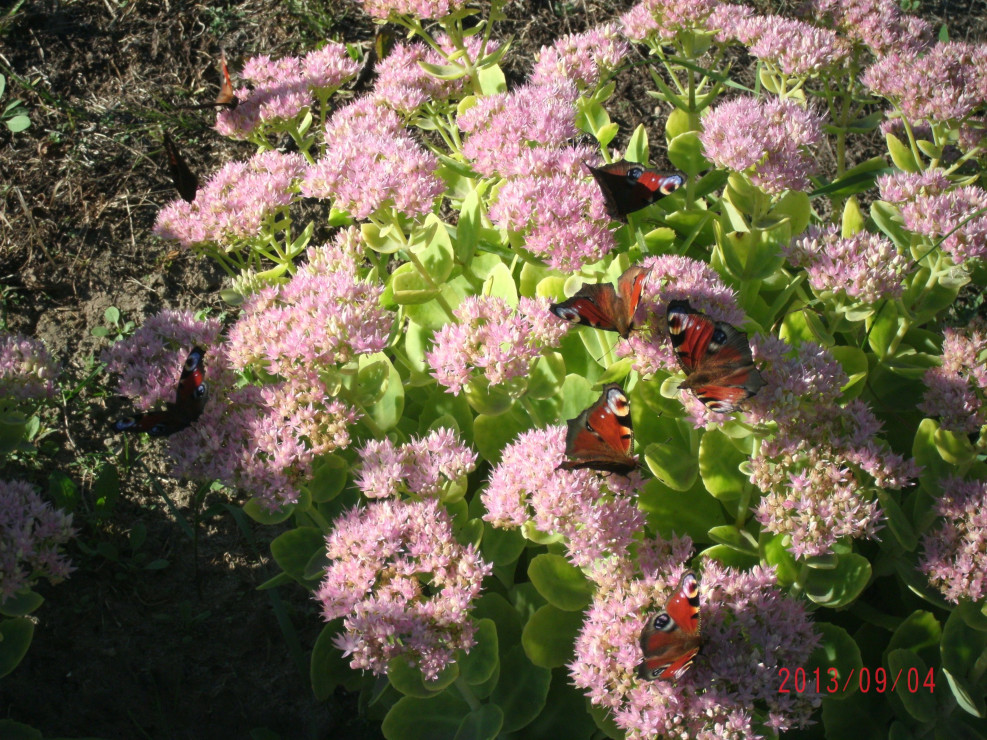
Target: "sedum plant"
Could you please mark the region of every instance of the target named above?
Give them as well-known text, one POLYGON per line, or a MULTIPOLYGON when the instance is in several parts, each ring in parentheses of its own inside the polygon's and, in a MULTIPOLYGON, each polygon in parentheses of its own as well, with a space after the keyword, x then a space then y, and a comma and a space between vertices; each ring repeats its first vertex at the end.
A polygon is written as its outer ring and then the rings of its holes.
POLYGON ((803 19, 763 16, 742 4, 646 0, 612 22, 543 48, 527 80, 509 89, 499 64, 512 45, 496 33, 504 2, 366 0, 367 13, 407 28, 409 38, 378 63, 369 93, 342 92, 360 68, 337 43, 299 57, 248 60, 236 107, 217 114, 217 132, 255 144, 256 155, 215 172, 190 202, 178 199, 160 212, 156 232, 222 264, 241 314, 229 328, 182 313, 161 313, 106 353, 123 391, 144 409, 173 395, 178 368, 193 345, 208 348, 209 400, 200 418, 165 441, 177 475, 220 482, 247 495, 246 510, 257 522, 293 525, 270 542, 281 573, 268 587, 294 582, 310 591, 327 623, 311 654, 312 690, 323 699, 338 685, 362 692, 388 738, 656 737, 749 738, 804 732, 833 737, 981 736, 987 714, 985 572, 987 346, 982 323, 948 325, 964 289, 981 289, 987 280, 987 192, 983 188, 987 46, 931 40, 930 29, 888 0, 814 0, 803 19), (667 316, 674 301, 719 329, 705 345, 710 355, 738 328, 746 334, 759 382, 750 398, 717 407, 701 400, 732 386, 722 369, 703 392, 685 390, 667 316), (659 147, 686 181, 676 192, 618 222, 587 167, 622 160, 647 165, 659 147), (630 311, 628 337, 561 320, 549 309, 594 283, 610 283, 637 264, 647 276, 606 310, 630 311), (651 94, 666 113, 663 132, 621 131, 607 110, 633 45, 646 55, 651 94), (600 419, 632 434, 639 468, 624 475, 566 463, 582 427, 600 419), (653 645, 670 645, 676 675, 644 676, 653 645), (757 61, 754 88, 737 83, 729 66, 739 47, 757 61), (856 162, 859 141, 883 142, 885 153, 856 162), (666 625, 654 642, 643 638, 648 624, 666 625), (690 670, 685 645, 700 644, 690 670))

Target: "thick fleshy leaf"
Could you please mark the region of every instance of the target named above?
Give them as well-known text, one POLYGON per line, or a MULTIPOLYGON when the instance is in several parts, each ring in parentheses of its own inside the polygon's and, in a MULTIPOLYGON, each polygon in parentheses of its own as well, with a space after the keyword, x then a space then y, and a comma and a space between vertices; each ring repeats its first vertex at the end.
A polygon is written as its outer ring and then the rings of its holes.
POLYGON ((942 667, 954 696, 962 708, 968 713, 981 718, 987 717, 987 703, 985 699, 984 664, 987 664, 987 632, 973 629, 966 624, 961 615, 954 611, 949 617, 943 629, 941 644, 942 667))
POLYGON ((410 696, 403 697, 389 710, 380 727, 386 740, 454 740, 463 721, 470 712, 470 706, 453 691, 444 691, 431 698, 421 698, 410 696))
POLYGON ((324 701, 329 698, 336 686, 342 684, 353 675, 347 660, 343 657, 342 652, 334 646, 333 641, 337 634, 342 631, 342 619, 336 619, 324 626, 313 647, 310 663, 310 680, 314 694, 317 700, 324 701))
POLYGON ((593 587, 580 569, 572 565, 563 556, 544 553, 535 557, 528 566, 528 576, 536 588, 550 604, 564 611, 579 611, 589 604, 592 597, 593 587))
POLYGON ((0 677, 6 676, 13 671, 23 658, 29 647, 33 637, 34 623, 29 617, 17 617, 8 619, 0 619, 0 677))
POLYGON ((672 138, 668 145, 668 156, 674 167, 692 178, 711 167, 710 163, 703 154, 703 148, 696 131, 687 131, 672 138))
POLYGON ((557 668, 552 671, 552 680, 544 710, 528 725, 521 730, 516 737, 525 740, 540 740, 545 737, 560 740, 590 740, 596 729, 594 722, 586 709, 587 701, 585 696, 572 685, 566 668, 557 668))
POLYGON ((837 608, 851 603, 867 586, 870 580, 872 571, 870 563, 867 559, 853 552, 840 556, 838 565, 832 569, 811 569, 805 581, 805 592, 809 599, 822 606, 837 608))
POLYGON ((639 508, 647 514, 649 525, 664 537, 688 535, 697 544, 710 542, 708 534, 709 529, 725 523, 723 510, 719 502, 706 491, 700 479, 690 489, 682 493, 669 488, 655 478, 646 483, 639 497, 639 508))
POLYGON ((31 613, 40 607, 44 602, 44 598, 33 590, 27 589, 9 597, 0 603, 0 615, 7 617, 21 617, 31 613))
POLYGON ((795 582, 800 571, 796 560, 790 551, 791 537, 787 534, 777 534, 773 535, 762 530, 760 541, 762 555, 767 564, 775 567, 779 583, 784 586, 789 586, 795 582))
POLYGON ((283 533, 274 539, 271 543, 271 552, 278 565, 290 576, 300 581, 304 579, 305 567, 315 553, 326 548, 324 534, 316 527, 300 527, 283 533))
POLYGON ((494 527, 490 522, 485 522, 483 538, 481 542, 481 551, 484 559, 497 565, 505 565, 515 562, 525 547, 525 540, 521 533, 518 529, 507 529, 494 527))
POLYGON ((462 722, 455 736, 455 740, 493 740, 498 737, 504 720, 503 711, 495 704, 484 704, 471 712, 462 722))
POLYGON ((535 665, 550 668, 562 666, 572 660, 574 639, 583 622, 583 612, 564 611, 550 604, 546 604, 535 612, 525 625, 522 636, 522 643, 526 654, 535 665))
POLYGON ((474 442, 482 457, 492 463, 500 462, 502 449, 520 434, 533 426, 533 420, 528 416, 517 411, 515 407, 508 412, 493 416, 486 414, 480 414, 474 421, 473 429, 474 433, 474 442))
POLYGON ((699 451, 699 472, 707 491, 716 498, 722 501, 734 501, 741 498, 751 485, 747 476, 740 472, 739 465, 748 459, 723 432, 716 428, 705 432, 700 442, 699 451))
POLYGON ((512 647, 520 642, 522 630, 521 617, 517 609, 500 594, 493 592, 486 592, 476 600, 472 613, 474 620, 491 619, 495 624, 497 629, 498 645, 499 652, 502 656, 512 647))
POLYGON ((460 674, 467 683, 473 685, 482 683, 488 680, 495 671, 499 660, 499 645, 496 625, 493 619, 486 618, 477 620, 477 629, 475 635, 475 644, 468 653, 462 654, 458 661, 460 668, 460 674))
POLYGON ((812 673, 818 668, 820 673, 820 687, 834 679, 839 682, 839 690, 829 694, 830 699, 841 700, 858 690, 858 685, 852 678, 858 675, 862 665, 860 648, 845 629, 827 622, 817 621, 813 627, 821 636, 821 641, 808 660, 805 669, 807 674, 812 673), (835 668, 835 675, 829 671, 835 668))
POLYGON ((501 673, 503 679, 509 676, 509 680, 501 680, 489 698, 504 711, 505 721, 502 730, 507 733, 520 729, 536 718, 544 709, 552 677, 551 670, 532 664, 521 645, 516 645, 503 656, 501 673))
POLYGON ((936 710, 936 700, 933 692, 922 686, 922 682, 928 678, 929 668, 919 655, 905 649, 897 649, 888 653, 889 678, 888 691, 895 685, 895 694, 912 716, 920 722, 930 722, 934 719, 936 710))

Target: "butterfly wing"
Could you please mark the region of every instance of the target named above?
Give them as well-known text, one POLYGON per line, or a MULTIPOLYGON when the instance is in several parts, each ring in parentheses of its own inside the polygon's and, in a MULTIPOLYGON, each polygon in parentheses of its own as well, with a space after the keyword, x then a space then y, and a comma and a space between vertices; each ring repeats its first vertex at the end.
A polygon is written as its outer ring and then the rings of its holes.
POLYGON ((637 468, 637 460, 631 456, 633 437, 629 401, 618 383, 605 385, 600 399, 574 419, 568 421, 568 430, 566 444, 566 460, 559 467, 563 469, 577 469, 586 468, 626 475, 637 468))
POLYGON ((647 680, 658 679, 677 679, 686 671, 699 651, 701 643, 699 609, 699 583, 694 573, 688 572, 682 576, 678 585, 662 611, 649 618, 639 638, 644 660, 636 667, 639 678, 647 680))
POLYGON ((765 383, 754 366, 751 350, 746 335, 725 322, 716 322, 706 315, 694 310, 687 301, 678 300, 670 302, 667 313, 668 332, 678 359, 687 376, 679 388, 690 389, 712 412, 731 413, 746 399, 754 395, 765 383))
POLYGON ((235 96, 231 79, 228 68, 225 52, 221 52, 221 63, 223 78, 220 90, 213 105, 234 109, 240 103, 236 96, 235 96))
POLYGON ((168 134, 164 133, 163 143, 168 159, 168 166, 175 187, 181 197, 188 202, 194 202, 198 188, 198 178, 190 169, 171 138, 168 134))
POLYGON ((601 188, 608 214, 614 219, 623 220, 626 214, 639 210, 651 204, 661 197, 669 194, 683 185, 685 181, 683 176, 676 174, 665 174, 634 162, 620 161, 596 168, 585 165, 601 188))
POLYGON ((165 410, 138 414, 115 421, 111 426, 116 432, 144 432, 153 437, 168 436, 186 428, 202 414, 207 398, 207 386, 204 380, 205 368, 203 360, 205 351, 196 346, 189 355, 184 366, 176 391, 176 401, 166 403, 165 410))
POLYGON ((556 316, 570 322, 619 333, 623 338, 627 338, 633 327, 633 321, 649 270, 639 266, 633 266, 624 272, 618 279, 616 291, 610 283, 602 283, 585 285, 571 298, 558 304, 551 304, 550 309, 556 316))

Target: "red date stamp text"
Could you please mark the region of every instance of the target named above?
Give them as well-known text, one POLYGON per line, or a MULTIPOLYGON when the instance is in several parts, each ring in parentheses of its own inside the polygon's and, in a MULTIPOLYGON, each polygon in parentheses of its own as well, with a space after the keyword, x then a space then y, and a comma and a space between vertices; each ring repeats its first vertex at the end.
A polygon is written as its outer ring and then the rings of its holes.
POLYGON ((917 668, 899 669, 895 675, 881 667, 872 670, 866 667, 851 670, 844 679, 834 666, 822 671, 818 668, 808 671, 800 667, 793 670, 783 667, 779 671, 780 684, 778 689, 779 693, 803 693, 810 691, 817 693, 844 693, 856 689, 863 693, 874 692, 878 693, 893 692, 899 687, 913 694, 922 691, 935 692, 934 668, 929 668, 924 676, 917 668))

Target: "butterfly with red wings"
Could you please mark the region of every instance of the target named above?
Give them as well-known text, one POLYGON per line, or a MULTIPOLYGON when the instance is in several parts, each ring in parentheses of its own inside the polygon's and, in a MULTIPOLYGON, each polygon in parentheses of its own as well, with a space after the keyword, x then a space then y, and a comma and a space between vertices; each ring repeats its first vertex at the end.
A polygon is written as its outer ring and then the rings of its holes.
POLYGON ((596 168, 584 164, 598 184, 602 192, 608 215, 617 220, 625 220, 626 214, 642 209, 676 190, 685 184, 685 177, 679 174, 665 174, 637 163, 625 161, 619 161, 596 168))
POLYGON ((207 386, 204 380, 205 372, 204 358, 205 350, 196 346, 189 355, 182 370, 176 391, 176 401, 167 403, 164 411, 139 413, 134 416, 121 419, 112 423, 112 428, 119 432, 145 432, 152 436, 168 436, 186 428, 201 416, 207 399, 207 386))
POLYGON ((675 300, 670 303, 667 310, 667 326, 673 348, 687 376, 679 387, 690 390, 711 411, 722 413, 733 412, 746 399, 754 395, 765 383, 754 365, 751 350, 746 335, 727 323, 716 321, 692 308, 687 300, 675 300))
POLYGON ((643 680, 663 679, 678 679, 688 668, 699 651, 701 644, 699 606, 699 581, 693 572, 687 572, 681 578, 678 585, 662 611, 649 618, 639 638, 644 660, 637 666, 637 676, 643 680))
POLYGON ((649 271, 642 266, 632 266, 618 278, 616 289, 609 283, 586 284, 568 300, 550 306, 550 311, 563 320, 607 331, 614 331, 626 339, 634 327, 634 318, 649 271))
POLYGON ((629 400, 617 382, 605 386, 599 399, 577 417, 567 422, 566 459, 558 468, 570 470, 586 468, 623 475, 627 475, 638 467, 637 459, 631 455, 633 439, 629 400))

